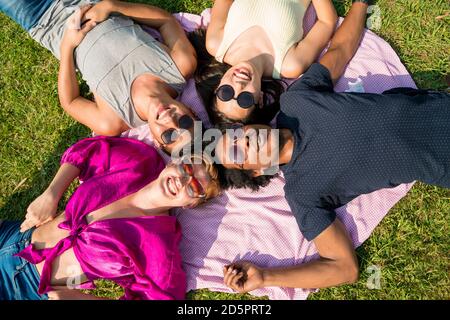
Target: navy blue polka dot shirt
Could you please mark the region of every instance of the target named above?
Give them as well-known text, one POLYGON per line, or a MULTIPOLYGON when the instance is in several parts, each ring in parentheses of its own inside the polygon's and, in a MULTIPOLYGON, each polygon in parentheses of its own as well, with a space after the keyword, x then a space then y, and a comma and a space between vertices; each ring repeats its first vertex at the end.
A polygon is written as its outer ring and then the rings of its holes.
POLYGON ((418 180, 426 183, 450 188, 450 94, 403 88, 394 89, 381 94, 357 93, 335 93, 329 71, 324 66, 316 63, 281 96, 281 111, 277 117, 278 128, 288 128, 294 133, 295 145, 291 161, 281 167, 286 179, 285 195, 302 232, 306 239, 312 240, 335 221, 335 210, 360 195, 418 180))

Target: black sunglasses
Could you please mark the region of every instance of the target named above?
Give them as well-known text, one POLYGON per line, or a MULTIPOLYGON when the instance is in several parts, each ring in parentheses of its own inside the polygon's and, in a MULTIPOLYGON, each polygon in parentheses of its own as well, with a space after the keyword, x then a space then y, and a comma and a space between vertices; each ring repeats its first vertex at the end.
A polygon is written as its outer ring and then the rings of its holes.
POLYGON ((225 102, 229 101, 233 99, 236 100, 239 106, 244 109, 247 109, 251 107, 256 104, 252 93, 247 91, 245 91, 241 92, 235 99, 235 92, 232 86, 228 85, 222 85, 217 89, 215 93, 218 98, 222 101, 225 102))
MULTIPOLYGON (((174 128, 170 128, 170 129, 164 131, 161 135, 161 139, 165 145, 170 144, 171 144, 175 142, 179 137, 180 136, 180 132, 179 130, 174 128)), ((178 120, 178 125, 179 129, 189 130, 189 129, 193 127, 194 123, 194 122, 193 118, 188 115, 182 115, 178 120)))

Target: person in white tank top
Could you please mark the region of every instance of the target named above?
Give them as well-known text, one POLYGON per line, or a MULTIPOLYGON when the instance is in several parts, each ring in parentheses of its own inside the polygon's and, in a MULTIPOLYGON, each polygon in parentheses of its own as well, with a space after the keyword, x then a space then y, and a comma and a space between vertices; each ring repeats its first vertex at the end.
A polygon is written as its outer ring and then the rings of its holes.
POLYGON ((206 107, 213 113, 219 114, 219 118, 213 115, 213 122, 228 122, 237 121, 245 123, 260 121, 255 115, 259 109, 264 107, 265 102, 262 82, 262 78, 297 78, 316 60, 331 38, 337 22, 337 15, 331 0, 215 0, 211 15, 211 21, 206 32, 206 48, 210 55, 215 57, 218 62, 225 63, 231 66, 224 74, 214 91, 214 99, 210 100, 206 107), (307 35, 303 38, 303 19, 310 2, 315 7, 318 19, 307 35))

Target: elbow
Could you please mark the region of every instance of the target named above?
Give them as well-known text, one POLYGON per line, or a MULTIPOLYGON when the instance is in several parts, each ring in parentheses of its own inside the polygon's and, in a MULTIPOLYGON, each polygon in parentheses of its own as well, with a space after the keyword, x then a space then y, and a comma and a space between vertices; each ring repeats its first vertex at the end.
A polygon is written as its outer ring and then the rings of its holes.
POLYGON ((356 258, 350 262, 350 261, 344 265, 343 265, 342 269, 343 279, 345 284, 352 284, 356 283, 359 279, 359 267, 356 258))
POLYGON ((197 67, 197 57, 194 49, 192 47, 192 50, 185 50, 189 52, 182 51, 184 52, 179 51, 172 54, 172 58, 175 62, 180 72, 185 79, 187 79, 192 76, 195 72, 197 67))
POLYGON ((67 110, 69 107, 70 103, 65 99, 60 98, 59 100, 60 102, 61 107, 65 110, 67 110))
POLYGON ((66 111, 70 110, 70 105, 72 104, 72 100, 67 98, 65 98, 60 95, 59 99, 61 107, 66 111))
POLYGON ((339 18, 336 11, 334 10, 333 9, 333 13, 329 20, 329 24, 333 29, 334 30, 337 24, 339 18))
POLYGON ((181 60, 181 64, 180 71, 185 79, 187 79, 191 77, 195 72, 197 68, 197 58, 195 52, 191 54, 186 56, 181 60))
POLYGON ((219 30, 212 30, 211 28, 207 28, 205 32, 204 37, 204 41, 206 50, 211 56, 215 57, 218 50, 222 42, 223 38, 223 29, 219 30))
POLYGON ((353 284, 358 282, 359 278, 359 268, 355 268, 349 272, 347 280, 347 284, 353 284))
POLYGON ((205 46, 207 51, 211 56, 215 56, 218 48, 219 47, 219 43, 214 37, 210 36, 207 35, 206 37, 205 46))
POLYGON ((160 27, 159 28, 160 30, 169 29, 174 30, 172 29, 178 28, 182 28, 178 21, 177 20, 172 14, 168 13, 167 14, 161 21, 162 22, 160 27))
POLYGON ((125 131, 119 123, 115 124, 108 121, 99 121, 95 127, 91 128, 95 134, 105 136, 116 136, 120 135, 123 131, 125 131))
POLYGON ((323 25, 325 26, 326 30, 329 35, 330 39, 334 33, 337 25, 338 19, 336 12, 334 12, 332 16, 325 18, 327 19, 322 20, 323 25))
POLYGON ((60 104, 64 110, 67 110, 69 107, 72 101, 69 97, 69 95, 63 90, 63 86, 59 81, 58 83, 58 97, 60 104))
POLYGON ((332 10, 330 10, 330 13, 328 17, 327 21, 333 28, 333 30, 336 26, 339 19, 339 17, 335 8, 333 4, 332 6, 333 6, 332 10))
POLYGON ((325 26, 330 30, 334 30, 338 21, 338 16, 336 11, 334 7, 330 8, 328 9, 330 10, 324 10, 323 14, 318 15, 318 22, 325 26))

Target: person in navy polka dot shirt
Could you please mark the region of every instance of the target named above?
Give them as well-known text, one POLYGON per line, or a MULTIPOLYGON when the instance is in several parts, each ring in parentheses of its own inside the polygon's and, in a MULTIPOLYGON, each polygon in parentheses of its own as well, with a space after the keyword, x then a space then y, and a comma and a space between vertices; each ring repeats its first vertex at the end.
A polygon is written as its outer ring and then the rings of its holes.
MULTIPOLYGON (((326 54, 281 96, 281 111, 277 118, 277 125, 279 129, 279 152, 275 154, 270 138, 270 127, 262 125, 246 125, 243 131, 252 130, 259 135, 266 131, 265 139, 258 139, 252 146, 247 135, 233 140, 231 148, 225 135, 217 142, 216 155, 230 171, 244 170, 246 174, 256 177, 262 174, 275 161, 280 164, 286 180, 285 195, 301 231, 307 240, 313 241, 320 255, 318 260, 288 268, 260 268, 248 262, 240 261, 224 267, 224 281, 230 287, 242 293, 267 286, 309 288, 320 288, 355 282, 358 277, 358 264, 351 241, 342 223, 337 218, 334 210, 362 194, 419 180, 429 184, 450 188, 450 94, 405 88, 397 88, 380 94, 358 93, 335 93, 333 87, 357 49, 363 31, 367 8, 365 1, 355 1, 343 23, 338 29, 326 54), (250 162, 250 155, 262 151, 276 158, 250 162), (242 164, 230 162, 230 149, 244 155, 242 164)), ((233 181, 227 181, 228 185, 233 186, 233 181)))

